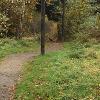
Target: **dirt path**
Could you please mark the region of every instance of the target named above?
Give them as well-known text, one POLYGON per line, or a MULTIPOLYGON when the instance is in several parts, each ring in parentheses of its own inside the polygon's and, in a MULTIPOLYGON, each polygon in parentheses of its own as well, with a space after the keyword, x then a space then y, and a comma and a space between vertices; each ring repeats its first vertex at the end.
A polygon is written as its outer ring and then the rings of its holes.
MULTIPOLYGON (((12 88, 17 81, 19 77, 23 63, 24 63, 30 60, 35 56, 38 56, 39 54, 38 50, 37 52, 26 53, 20 54, 14 54, 7 57, 1 62, 0 67, 0 100, 12 100, 11 97, 12 93, 13 93, 11 89, 9 88, 12 88)), ((58 43, 51 43, 53 44, 48 44, 49 46, 50 47, 46 48, 46 51, 49 52, 55 51, 61 49, 62 47, 62 45, 58 43)))

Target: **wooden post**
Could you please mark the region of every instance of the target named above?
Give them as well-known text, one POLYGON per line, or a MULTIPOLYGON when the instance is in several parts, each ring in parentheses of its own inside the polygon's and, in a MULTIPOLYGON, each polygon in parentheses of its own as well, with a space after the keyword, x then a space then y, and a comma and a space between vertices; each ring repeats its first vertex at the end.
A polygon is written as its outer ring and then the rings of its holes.
POLYGON ((44 55, 45 53, 45 0, 41 0, 41 54, 44 55))

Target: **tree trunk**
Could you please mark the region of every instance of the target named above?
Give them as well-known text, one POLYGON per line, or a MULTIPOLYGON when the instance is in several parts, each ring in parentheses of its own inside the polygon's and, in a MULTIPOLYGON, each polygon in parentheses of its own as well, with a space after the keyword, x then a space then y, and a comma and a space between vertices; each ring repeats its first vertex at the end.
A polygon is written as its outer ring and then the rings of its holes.
POLYGON ((22 37, 24 25, 23 26, 25 19, 24 21, 25 13, 25 1, 23 0, 22 3, 22 11, 20 17, 20 33, 19 37, 21 40, 22 37))
POLYGON ((45 0, 41 0, 41 54, 44 55, 45 53, 45 0))
POLYGON ((63 0, 62 3, 62 41, 66 40, 65 39, 65 28, 64 30, 65 26, 65 0, 63 0))
POLYGON ((62 41, 62 37, 61 28, 61 26, 59 22, 57 25, 58 36, 57 37, 57 41, 61 42, 62 41))

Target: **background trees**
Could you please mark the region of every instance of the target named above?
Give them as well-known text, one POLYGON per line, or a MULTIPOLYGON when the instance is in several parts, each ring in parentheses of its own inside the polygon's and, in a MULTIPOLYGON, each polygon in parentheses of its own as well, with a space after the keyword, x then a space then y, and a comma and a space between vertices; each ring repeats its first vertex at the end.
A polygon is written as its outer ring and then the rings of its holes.
MULTIPOLYGON (((62 11, 61 6, 61 1, 59 0, 49 0, 45 2, 46 16, 47 14, 48 19, 53 21, 56 22, 57 22, 58 28, 58 40, 60 40, 61 42, 62 38, 61 29, 60 25, 61 27, 60 22, 62 17, 62 13, 61 9, 62 11)), ((41 4, 40 2, 42 1, 38 0, 37 1, 36 5, 36 9, 39 13, 40 12, 41 4)), ((62 30, 62 32, 63 32, 63 31, 62 30)))
MULTIPOLYGON (((92 1, 84 0, 46 0, 45 5, 45 9, 46 15, 45 13, 46 23, 46 39, 49 38, 49 40, 54 41, 59 40, 61 41, 64 37, 64 40, 68 40, 75 36, 78 33, 87 33, 88 35, 90 28, 89 30, 90 27, 92 28, 97 25, 96 16, 98 17, 97 13, 99 13, 99 9, 100 3, 98 0, 90 0, 92 1), (54 38, 51 38, 51 34, 52 36, 54 38), (54 30, 54 32, 51 31, 54 30), (91 23, 91 25, 90 24, 88 23, 91 23), (86 30, 87 30, 89 31, 85 31, 86 30)), ((20 38, 23 36, 29 36, 40 37, 40 20, 41 4, 41 0, 7 0, 1 0, 0 3, 0 13, 8 18, 10 20, 6 22, 9 23, 7 30, 7 34, 5 35, 12 37, 20 38)), ((0 33, 2 33, 1 31, 0 33)))
POLYGON ((9 1, 5 0, 2 0, 0 3, 0 12, 9 18, 9 20, 11 24, 10 28, 9 26, 8 34, 10 33, 14 33, 16 37, 16 38, 20 38, 22 35, 22 33, 28 32, 28 29, 30 26, 29 27, 30 19, 32 23, 32 20, 31 19, 33 19, 34 7, 35 0, 16 0, 18 1, 14 0, 7 0, 9 1))
POLYGON ((74 0, 76 1, 73 0, 73 2, 68 2, 65 16, 65 28, 66 26, 65 30, 66 32, 64 33, 66 33, 65 37, 68 39, 71 38, 69 37, 74 35, 72 34, 76 34, 80 32, 81 31, 82 31, 83 26, 82 26, 87 18, 90 16, 90 5, 86 2, 88 1, 82 0, 74 0))

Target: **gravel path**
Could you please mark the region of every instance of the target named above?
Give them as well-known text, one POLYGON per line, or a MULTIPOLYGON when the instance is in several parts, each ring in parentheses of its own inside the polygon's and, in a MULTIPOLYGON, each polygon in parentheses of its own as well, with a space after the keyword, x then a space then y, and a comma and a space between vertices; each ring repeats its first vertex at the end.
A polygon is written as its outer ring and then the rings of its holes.
MULTIPOLYGON (((13 90, 14 86, 18 80, 19 78, 23 63, 24 63, 30 60, 34 57, 39 55, 38 51, 36 52, 27 53, 19 54, 14 54, 7 57, 1 62, 0 67, 0 100, 14 100, 10 97, 14 97, 12 96, 13 94, 13 90)), ((58 43, 54 43, 50 44, 47 45, 49 45, 48 47, 50 48, 46 48, 47 52, 50 52, 58 50, 62 48, 62 46, 58 43)))
POLYGON ((18 80, 22 66, 23 63, 29 60, 34 56, 36 56, 39 54, 29 53, 25 53, 21 54, 17 54, 11 55, 4 59, 4 60, 0 65, 0 100, 11 100, 9 99, 12 94, 10 93, 12 93, 10 89, 11 88, 13 88, 13 85, 16 84, 17 79, 18 80))

